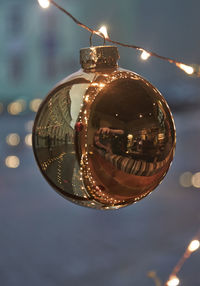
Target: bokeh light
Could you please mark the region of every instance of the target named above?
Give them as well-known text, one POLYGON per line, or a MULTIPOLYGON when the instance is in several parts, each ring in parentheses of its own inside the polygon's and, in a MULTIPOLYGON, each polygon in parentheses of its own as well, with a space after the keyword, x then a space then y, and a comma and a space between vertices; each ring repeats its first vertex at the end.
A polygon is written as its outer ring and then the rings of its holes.
POLYGON ((34 122, 33 120, 29 120, 29 121, 25 123, 25 130, 28 132, 32 132, 32 130, 34 122))
POLYGON ((30 109, 34 112, 37 112, 42 101, 42 99, 38 98, 35 99, 31 101, 29 107, 30 105, 30 109))
POLYGON ((28 146, 32 146, 32 134, 30 133, 31 134, 27 134, 25 137, 25 144, 28 146))
POLYGON ((188 171, 183 173, 182 173, 179 179, 180 185, 184 187, 191 187, 192 185, 192 173, 188 171))
POLYGON ((12 115, 17 115, 21 113, 21 112, 25 110, 26 106, 26 102, 23 100, 18 100, 16 101, 15 101, 9 104, 7 108, 8 113, 12 115))
POLYGON ((192 181, 191 179, 192 182, 192 185, 196 188, 200 188, 200 172, 195 173, 192 177, 192 181))
POLYGON ((49 7, 50 6, 50 2, 47 0, 38 0, 39 3, 42 8, 44 8, 44 9, 49 7))
POLYGON ((18 168, 20 164, 20 161, 18 157, 16 156, 8 156, 5 160, 5 165, 9 168, 18 168))
POLYGON ((200 243, 199 240, 195 240, 191 241, 191 242, 188 247, 188 249, 190 252, 194 252, 195 251, 200 247, 200 243))
POLYGON ((171 276, 169 280, 167 282, 167 286, 175 286, 179 285, 180 281, 177 276, 171 276))
POLYGON ((6 140, 7 144, 11 146, 15 146, 19 145, 20 141, 20 136, 16 133, 12 133, 8 135, 7 134, 6 140))

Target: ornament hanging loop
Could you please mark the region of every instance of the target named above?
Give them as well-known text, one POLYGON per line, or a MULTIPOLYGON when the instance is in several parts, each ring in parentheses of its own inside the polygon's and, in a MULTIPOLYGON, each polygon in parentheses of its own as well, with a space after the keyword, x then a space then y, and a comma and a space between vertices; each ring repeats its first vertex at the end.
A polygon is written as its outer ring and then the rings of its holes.
POLYGON ((98 31, 99 32, 92 31, 90 37, 90 47, 94 46, 93 45, 92 40, 93 35, 95 34, 101 37, 102 39, 103 37, 103 46, 105 46, 106 39, 104 34, 98 31))

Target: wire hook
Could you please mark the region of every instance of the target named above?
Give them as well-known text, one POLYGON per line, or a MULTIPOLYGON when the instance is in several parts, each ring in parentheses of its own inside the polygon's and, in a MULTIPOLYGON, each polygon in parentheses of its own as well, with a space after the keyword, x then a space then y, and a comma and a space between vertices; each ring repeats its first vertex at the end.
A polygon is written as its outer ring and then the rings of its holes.
POLYGON ((98 33, 94 31, 92 31, 90 37, 90 47, 93 46, 92 39, 93 35, 96 34, 103 38, 103 46, 105 46, 106 40, 105 35, 102 33, 98 31, 98 33))

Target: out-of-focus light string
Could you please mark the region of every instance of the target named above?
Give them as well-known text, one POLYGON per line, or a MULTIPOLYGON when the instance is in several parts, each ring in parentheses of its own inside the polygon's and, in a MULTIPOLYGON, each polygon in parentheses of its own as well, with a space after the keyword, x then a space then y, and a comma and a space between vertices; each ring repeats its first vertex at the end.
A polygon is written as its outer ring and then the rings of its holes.
MULTIPOLYGON (((173 269, 167 280, 164 285, 165 286, 176 286, 180 285, 180 281, 177 275, 179 273, 187 259, 191 256, 191 254, 199 249, 200 245, 200 228, 199 230, 195 236, 190 242, 187 247, 185 251, 173 269)), ((160 280, 155 271, 149 271, 147 274, 147 276, 153 280, 155 284, 155 286, 161 286, 162 284, 161 280, 160 280)))
POLYGON ((58 4, 53 0, 38 0, 40 6, 44 8, 48 8, 50 3, 70 17, 76 24, 93 34, 95 34, 108 42, 121 46, 135 49, 141 51, 141 59, 146 60, 151 56, 154 57, 167 61, 172 64, 174 64, 179 68, 189 75, 193 76, 200 77, 200 66, 195 64, 196 65, 187 65, 183 63, 167 57, 163 56, 151 51, 149 51, 139 46, 128 44, 127 44, 117 41, 112 40, 107 34, 105 35, 101 29, 97 31, 84 24, 77 19, 70 13, 65 9, 58 4))
POLYGON ((194 252, 199 249, 200 245, 200 228, 199 230, 195 236, 190 242, 187 247, 185 251, 173 269, 170 275, 169 276, 168 280, 165 284, 165 286, 174 286, 179 285, 179 280, 177 276, 178 272, 179 273, 185 262, 191 255, 194 252), (170 285, 170 281, 174 281, 174 285, 172 282, 170 285), (175 283, 177 282, 178 284, 175 283))

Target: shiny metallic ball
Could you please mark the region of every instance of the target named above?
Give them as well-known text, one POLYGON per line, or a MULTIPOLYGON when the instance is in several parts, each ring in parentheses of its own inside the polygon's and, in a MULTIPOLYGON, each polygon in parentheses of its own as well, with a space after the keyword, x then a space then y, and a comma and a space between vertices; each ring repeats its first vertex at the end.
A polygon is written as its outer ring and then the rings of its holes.
POLYGON ((129 205, 145 197, 155 189, 165 176, 173 159, 176 140, 174 122, 169 107, 160 92, 146 80, 133 72, 118 68, 102 68, 88 71, 82 70, 66 78, 51 91, 42 104, 36 117, 33 133, 33 147, 36 159, 42 173, 46 179, 55 190, 69 200, 80 205, 100 209, 115 209, 129 205))

